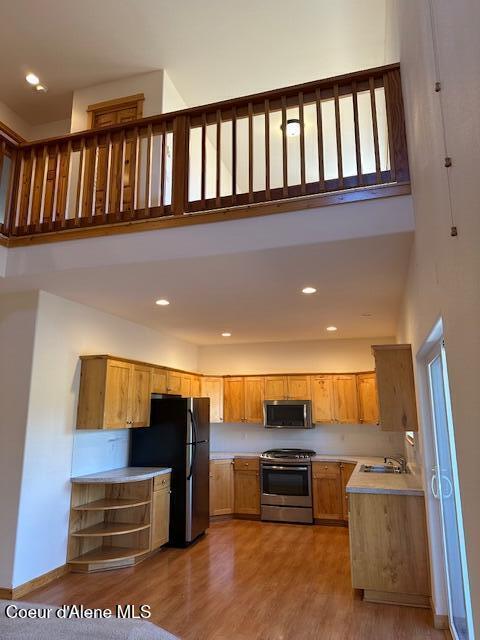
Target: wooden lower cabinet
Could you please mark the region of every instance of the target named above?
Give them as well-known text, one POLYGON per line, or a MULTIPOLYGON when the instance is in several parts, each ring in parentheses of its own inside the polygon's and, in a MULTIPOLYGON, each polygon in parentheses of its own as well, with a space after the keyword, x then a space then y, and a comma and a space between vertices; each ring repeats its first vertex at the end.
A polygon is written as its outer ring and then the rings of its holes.
POLYGON ((210 462, 210 516, 231 515, 234 510, 234 479, 233 460, 215 460, 210 462))
POLYGON ((348 495, 346 491, 346 486, 355 468, 356 464, 354 463, 340 463, 341 480, 342 500, 342 506, 343 520, 348 522, 349 516, 348 514, 349 510, 348 499, 348 495))
POLYGON ((240 515, 249 515, 256 516, 260 515, 260 490, 259 463, 258 459, 235 458, 234 463, 234 513, 240 515))
POLYGON ((349 497, 350 503, 350 547, 352 582, 354 588, 364 590, 364 599, 376 602, 385 602, 429 607, 430 592, 429 568, 424 496, 410 495, 351 493, 349 497))
POLYGON ((313 495, 313 504, 314 518, 317 520, 326 520, 339 521, 343 519, 342 488, 341 473, 340 464, 336 462, 313 462, 312 467, 313 495))
POLYGON ((169 538, 170 506, 170 482, 163 487, 154 488, 152 499, 151 535, 151 551, 155 550, 168 542, 169 538))

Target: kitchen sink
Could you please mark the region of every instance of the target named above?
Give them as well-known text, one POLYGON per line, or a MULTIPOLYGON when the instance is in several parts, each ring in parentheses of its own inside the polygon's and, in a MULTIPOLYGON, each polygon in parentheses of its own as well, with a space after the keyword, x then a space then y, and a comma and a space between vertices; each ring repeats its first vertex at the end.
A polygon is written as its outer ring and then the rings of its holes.
MULTIPOLYGON (((360 468, 360 472, 369 473, 380 473, 395 474, 393 473, 399 474, 403 473, 401 468, 400 466, 384 464, 374 465, 362 464, 360 468)), ((404 472, 404 473, 408 473, 408 469, 404 472)))

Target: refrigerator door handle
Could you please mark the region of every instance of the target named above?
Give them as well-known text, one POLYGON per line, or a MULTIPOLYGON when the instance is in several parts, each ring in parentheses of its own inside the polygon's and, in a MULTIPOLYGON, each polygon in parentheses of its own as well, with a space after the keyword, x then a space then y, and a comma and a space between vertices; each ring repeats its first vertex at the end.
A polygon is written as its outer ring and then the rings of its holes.
POLYGON ((191 409, 188 409, 188 412, 190 415, 192 425, 193 437, 193 443, 197 443, 198 439, 198 434, 196 420, 194 413, 191 409))
POLYGON ((193 443, 189 446, 192 446, 192 455, 190 467, 189 472, 187 476, 187 481, 190 481, 192 477, 197 453, 197 448, 196 443, 193 443))

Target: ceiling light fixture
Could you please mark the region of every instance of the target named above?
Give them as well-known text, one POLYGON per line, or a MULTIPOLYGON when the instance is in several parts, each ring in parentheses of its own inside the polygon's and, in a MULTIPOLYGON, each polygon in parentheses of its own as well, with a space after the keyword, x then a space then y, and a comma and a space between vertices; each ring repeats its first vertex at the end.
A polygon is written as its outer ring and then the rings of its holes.
POLYGON ((41 84, 37 84, 35 87, 36 91, 40 92, 44 92, 46 93, 48 89, 47 88, 47 87, 41 84))
POLYGON ((326 327, 326 330, 330 332, 334 332, 337 331, 337 327, 335 326, 330 326, 326 327))
POLYGON ((302 293, 309 295, 309 294, 313 294, 317 292, 317 289, 313 287, 309 286, 302 288, 302 293))
POLYGON ((39 78, 33 73, 28 73, 26 77, 25 78, 28 83, 33 86, 35 86, 39 84, 40 82, 39 78))
POLYGON ((222 337, 231 337, 232 334, 229 332, 224 332, 220 335, 222 335, 222 337))
MULTIPOLYGON (((289 137, 295 137, 299 135, 301 131, 301 124, 299 119, 295 118, 293 119, 288 119, 286 123, 286 135, 289 137)), ((283 128, 283 124, 282 127, 280 128, 283 128)))
POLYGON ((156 299, 156 304, 160 306, 167 306, 171 303, 167 300, 165 299, 158 299, 157 301, 156 299))

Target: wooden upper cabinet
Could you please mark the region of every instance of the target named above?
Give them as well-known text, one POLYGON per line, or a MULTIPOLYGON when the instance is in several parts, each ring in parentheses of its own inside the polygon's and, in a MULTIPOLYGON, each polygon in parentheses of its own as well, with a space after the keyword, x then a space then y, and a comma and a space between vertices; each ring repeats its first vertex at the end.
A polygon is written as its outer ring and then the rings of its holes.
POLYGON ((377 379, 378 397, 380 412, 380 422, 382 430, 393 431, 418 431, 418 424, 411 345, 393 344, 395 345, 381 345, 372 347, 375 359, 377 379))
POLYGON ((265 381, 263 377, 255 377, 245 377, 244 382, 245 403, 244 420, 249 423, 254 423, 263 424, 263 405, 265 397, 265 381))
POLYGON ((192 378, 193 377, 188 374, 181 374, 181 383, 180 392, 183 398, 184 397, 190 397, 192 394, 192 378))
POLYGON ((223 422, 223 377, 205 376, 201 377, 201 393, 202 397, 208 397, 210 400, 210 423, 216 423, 223 422))
POLYGON ((161 394, 167 393, 168 384, 167 383, 167 371, 163 369, 153 368, 152 373, 152 387, 151 389, 152 393, 161 394))
POLYGON ((144 427, 149 425, 150 421, 151 382, 151 375, 152 371, 150 367, 136 364, 132 364, 130 374, 131 378, 130 383, 129 414, 130 412, 131 427, 144 427))
POLYGON ((143 116, 143 112, 144 94, 135 94, 137 95, 128 96, 89 105, 87 109, 88 119, 88 128, 99 128, 124 123, 138 119, 143 116))
POLYGON ((287 376, 287 393, 288 399, 295 400, 306 400, 311 398, 311 392, 310 377, 307 375, 303 376, 287 376))
POLYGON ((288 384, 286 376, 265 376, 265 400, 283 400, 287 398, 288 392, 288 384))
POLYGON ((100 357, 82 358, 82 364, 77 419, 77 429, 112 429, 148 426, 150 411, 151 381, 151 368, 146 365, 136 364, 106 357, 100 357))
POLYGON ((328 375, 311 376, 312 408, 314 423, 331 423, 335 421, 334 410, 333 383, 333 377, 328 375))
POLYGON ((376 373, 362 373, 357 375, 358 404, 359 414, 359 420, 361 423, 374 424, 378 424, 379 420, 379 415, 377 394, 376 373))
POLYGON ((182 391, 182 375, 180 372, 168 370, 167 373, 167 393, 172 394, 176 394, 181 395, 182 391))
POLYGON ((196 375, 192 375, 191 378, 191 396, 194 397, 201 397, 201 377, 196 375))
POLYGON ((243 422, 245 418, 245 386, 243 377, 230 377, 224 379, 224 421, 230 423, 243 422))
POLYGON ((342 423, 358 423, 359 419, 358 412, 356 374, 342 374, 333 376, 334 390, 334 405, 335 421, 342 423))

